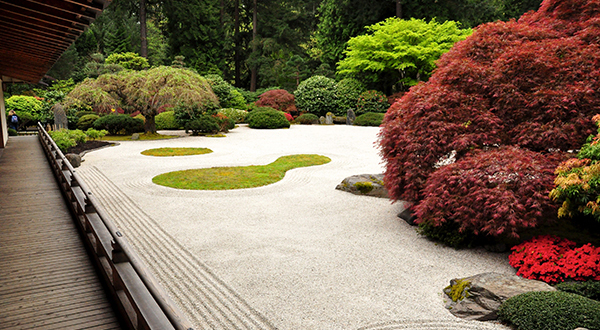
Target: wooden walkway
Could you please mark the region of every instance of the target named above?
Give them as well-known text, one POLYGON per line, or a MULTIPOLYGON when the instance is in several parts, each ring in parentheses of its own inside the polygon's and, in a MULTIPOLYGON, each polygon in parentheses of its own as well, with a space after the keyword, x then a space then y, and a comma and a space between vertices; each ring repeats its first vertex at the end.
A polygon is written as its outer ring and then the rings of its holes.
POLYGON ((10 137, 7 146, 0 155, 0 329, 122 329, 107 298, 96 271, 89 258, 45 156, 37 136, 10 137))

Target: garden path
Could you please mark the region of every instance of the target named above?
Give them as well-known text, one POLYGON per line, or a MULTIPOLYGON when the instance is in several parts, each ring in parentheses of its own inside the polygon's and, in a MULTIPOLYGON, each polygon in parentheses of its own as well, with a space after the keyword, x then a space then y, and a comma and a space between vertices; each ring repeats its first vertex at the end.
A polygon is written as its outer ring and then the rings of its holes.
POLYGON ((495 323, 466 322, 453 317, 443 306, 441 292, 451 279, 491 271, 514 275, 505 254, 494 254, 478 249, 457 251, 428 241, 395 216, 402 210, 402 204, 372 197, 357 196, 333 189, 347 176, 365 173, 381 173, 383 169, 375 144, 379 128, 339 126, 294 126, 287 130, 253 130, 243 126, 230 132, 226 138, 186 137, 172 140, 123 142, 118 146, 88 153, 79 172, 173 297, 199 328, 226 329, 362 329, 366 330, 419 329, 508 329, 495 323), (320 166, 294 169, 281 181, 265 187, 226 191, 185 191, 154 185, 151 180, 157 174, 183 169, 218 166, 265 165, 284 154, 316 153, 330 157, 333 162, 320 166), (166 147, 207 147, 215 152, 206 155, 160 158, 140 155, 144 149, 166 147))

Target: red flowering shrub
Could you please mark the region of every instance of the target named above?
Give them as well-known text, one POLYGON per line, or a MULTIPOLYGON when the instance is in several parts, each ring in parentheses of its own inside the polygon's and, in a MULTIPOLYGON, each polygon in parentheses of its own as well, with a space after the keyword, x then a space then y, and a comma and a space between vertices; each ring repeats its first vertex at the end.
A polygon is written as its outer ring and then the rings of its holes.
POLYGON ((496 150, 475 152, 455 163, 443 166, 429 177, 424 189, 424 199, 415 207, 416 223, 426 222, 431 225, 439 226, 448 221, 458 223, 460 233, 466 230, 478 234, 484 234, 492 236, 507 235, 517 237, 520 229, 534 227, 546 218, 543 216, 556 211, 549 201, 548 192, 553 186, 553 170, 557 163, 553 158, 516 147, 504 147, 496 150))
POLYGON ((292 121, 293 120, 293 116, 289 113, 285 112, 287 113, 284 113, 285 116, 288 121, 292 121))
POLYGON ((270 107, 282 111, 289 113, 296 114, 297 110, 295 106, 295 102, 294 95, 282 89, 277 89, 268 91, 260 95, 259 100, 255 104, 260 107, 270 107))
MULTIPOLYGON (((411 201, 416 208, 425 197, 428 180, 434 173, 443 169, 435 166, 445 155, 455 152, 457 161, 472 154, 476 150, 495 145, 514 146, 543 153, 553 150, 577 149, 593 131, 591 117, 600 106, 600 2, 596 0, 545 0, 537 12, 525 14, 519 21, 499 22, 480 25, 471 36, 459 42, 436 63, 438 67, 429 81, 417 85, 390 107, 384 120, 380 138, 381 153, 386 164, 385 181, 392 199, 411 201)), ((463 197, 469 194, 478 195, 478 190, 460 193, 463 197)), ((446 211, 450 215, 458 210, 449 207, 446 211)), ((466 177, 471 174, 464 168, 466 177)), ((497 213, 498 209, 487 212, 497 213)))
POLYGON ((512 248, 513 252, 509 257, 509 264, 518 270, 516 274, 529 279, 541 280, 550 284, 562 282, 568 279, 580 281, 595 280, 600 280, 600 248, 587 244, 576 249, 576 243, 556 236, 545 235, 536 237, 531 240, 518 245, 512 248))

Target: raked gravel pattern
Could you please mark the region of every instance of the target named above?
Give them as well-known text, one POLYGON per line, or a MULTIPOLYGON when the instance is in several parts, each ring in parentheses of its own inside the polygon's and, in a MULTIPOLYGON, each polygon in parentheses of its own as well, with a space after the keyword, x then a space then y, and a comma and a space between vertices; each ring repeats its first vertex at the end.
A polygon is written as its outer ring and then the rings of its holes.
POLYGON ((347 176, 368 173, 381 173, 383 169, 376 146, 378 128, 339 126, 293 126, 287 130, 253 130, 243 126, 234 130, 224 138, 188 137, 158 141, 125 141, 118 146, 88 153, 79 171, 94 193, 152 270, 168 292, 198 329, 325 329, 391 330, 396 329, 460 329, 503 330, 508 328, 492 322, 470 322, 455 318, 444 308, 441 291, 451 279, 492 271, 514 275, 505 254, 493 254, 480 249, 456 250, 428 241, 396 216, 402 209, 402 204, 371 197, 357 196, 333 189, 347 176), (226 191, 196 191, 178 190, 154 185, 151 180, 156 174, 185 169, 218 166, 266 165, 282 155, 312 153, 330 156, 332 163, 289 171, 282 181, 264 187, 226 191), (139 154, 144 149, 167 147, 207 147, 213 150, 212 154, 178 157, 150 157, 139 154))

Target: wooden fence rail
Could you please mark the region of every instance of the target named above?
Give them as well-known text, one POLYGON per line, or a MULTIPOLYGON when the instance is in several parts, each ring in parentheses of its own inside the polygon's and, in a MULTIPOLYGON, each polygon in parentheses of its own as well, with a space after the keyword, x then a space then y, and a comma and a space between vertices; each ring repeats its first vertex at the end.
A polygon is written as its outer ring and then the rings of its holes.
POLYGON ((167 330, 171 329, 182 330, 193 330, 191 323, 187 321, 180 310, 165 292, 128 242, 124 234, 119 232, 113 221, 102 208, 84 182, 42 126, 38 123, 39 138, 53 171, 68 202, 69 207, 75 216, 77 224, 83 234, 83 239, 93 253, 93 259, 96 263, 107 286, 118 306, 117 312, 121 314, 129 328, 139 330, 167 330))

